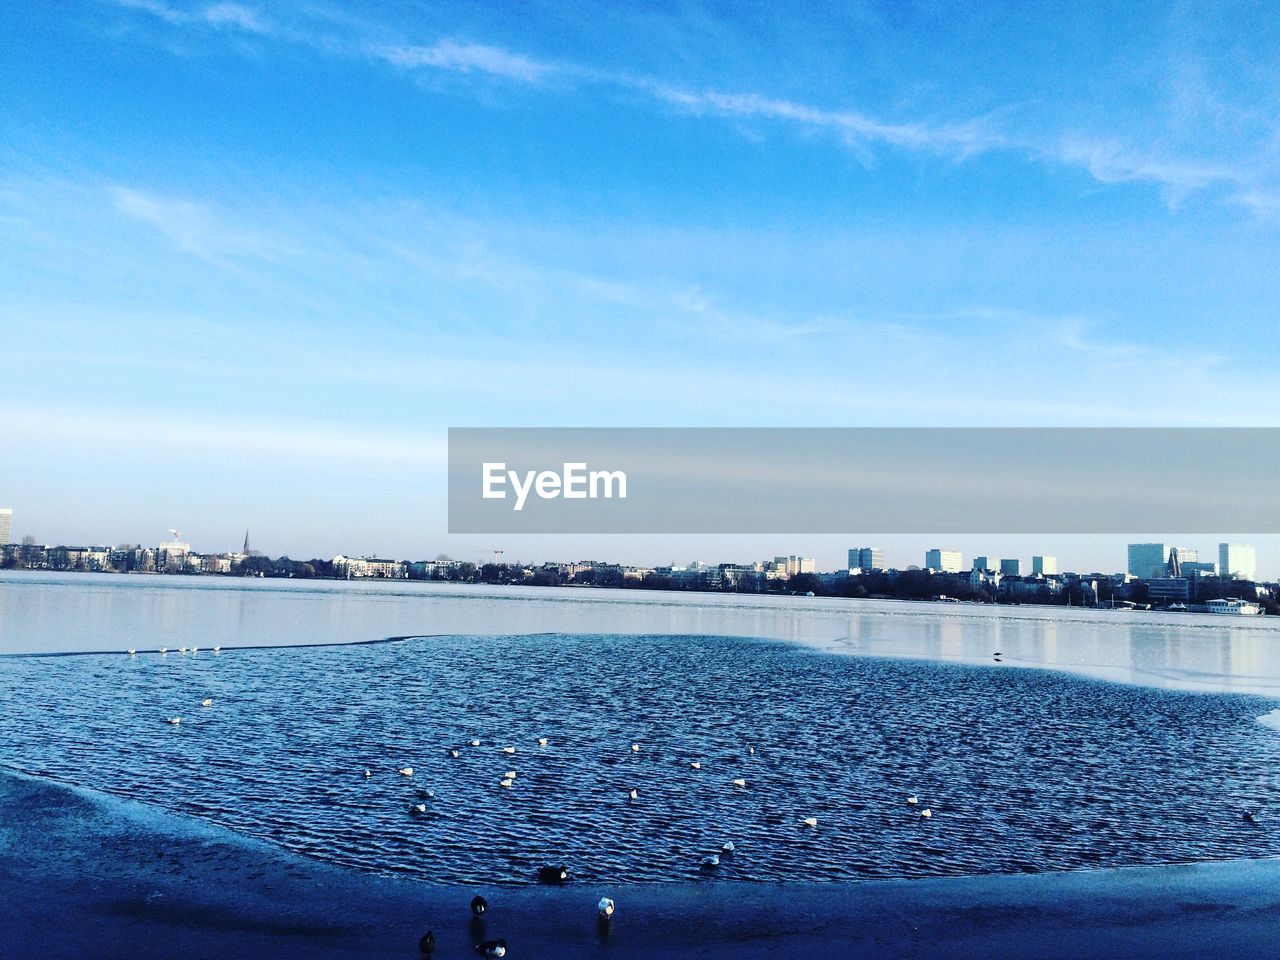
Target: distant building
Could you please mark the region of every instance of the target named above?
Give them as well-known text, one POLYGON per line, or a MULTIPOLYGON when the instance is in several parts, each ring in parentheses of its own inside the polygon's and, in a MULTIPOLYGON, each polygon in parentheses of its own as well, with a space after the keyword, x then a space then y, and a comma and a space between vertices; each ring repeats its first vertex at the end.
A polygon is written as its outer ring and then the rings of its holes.
POLYGON ((173 572, 180 572, 187 567, 187 556, 190 552, 190 543, 177 541, 175 531, 175 539, 158 545, 155 558, 155 568, 160 571, 173 572))
POLYGON ((1218 572, 1221 577, 1252 581, 1256 580, 1256 551, 1253 545, 1223 542, 1219 544, 1218 572))
POLYGON ((1057 558, 1052 556, 1033 555, 1032 560, 1032 576, 1045 576, 1056 575, 1058 571, 1057 558))
POLYGON ((1153 603, 1162 603, 1166 604, 1176 602, 1184 603, 1193 598, 1191 582, 1183 577, 1162 577, 1147 579, 1148 596, 1153 603))
POLYGON ((790 555, 788 556, 776 556, 772 562, 767 562, 764 566, 766 571, 772 579, 789 578, 799 574, 816 573, 816 559, 790 555))
POLYGON ((407 575, 407 565, 402 562, 390 559, 362 557, 356 558, 340 555, 333 558, 332 562, 335 574, 348 579, 368 578, 389 579, 404 579, 407 575))
POLYGON ((1167 573, 1166 564, 1168 556, 1164 542, 1128 544, 1128 564, 1127 571, 1130 576, 1144 579, 1164 577, 1167 573))
POLYGON ((883 551, 877 547, 859 547, 850 549, 848 553, 848 569, 858 569, 864 572, 886 569, 886 563, 883 551))
POLYGON ((1209 577, 1217 576, 1218 568, 1217 563, 1209 562, 1189 561, 1180 564, 1180 570, 1181 576, 1188 578, 1209 577))
POLYGON ((926 551, 924 566, 929 569, 938 570, 945 572, 956 573, 961 572, 963 564, 963 556, 961 552, 953 550, 934 548, 926 551))
POLYGON ((1003 558, 1000 561, 1000 573, 1004 576, 1020 576, 1020 560, 1011 558, 1007 559, 1003 558))
POLYGON ((974 560, 972 569, 979 571, 990 571, 994 568, 991 567, 989 557, 984 555, 976 557, 974 560))
POLYGON ((11 508, 0 508, 0 546, 6 545, 10 542, 12 515, 13 512, 11 508))

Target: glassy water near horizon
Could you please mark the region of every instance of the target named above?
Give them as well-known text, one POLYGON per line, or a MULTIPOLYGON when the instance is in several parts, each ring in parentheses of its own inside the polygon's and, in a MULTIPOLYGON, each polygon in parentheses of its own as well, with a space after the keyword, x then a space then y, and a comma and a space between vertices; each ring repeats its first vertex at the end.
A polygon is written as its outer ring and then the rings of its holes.
POLYGON ((1245 692, 1280 697, 1280 617, 1250 618, 1026 606, 1018 607, 758 595, 560 588, 524 588, 399 581, 327 581, 18 572, 0 571, 0 654, 141 650, 180 646, 223 647, 358 642, 405 635, 553 633, 690 634, 764 637, 792 641, 837 653, 989 664, 993 650, 1003 650, 1007 665, 1064 670, 1101 679, 1174 689, 1245 692))
POLYGON ((1280 855, 1280 733, 1256 723, 1278 700, 1234 692, 1194 693, 1157 687, 1274 691, 1277 629, 1271 623, 1226 624, 1025 608, 1013 611, 931 604, 840 604, 804 598, 632 596, 610 591, 423 590, 421 585, 277 584, 71 576, 0 578, 0 650, 49 653, 199 644, 200 654, 0 656, 0 764, 162 806, 331 862, 434 882, 529 883, 541 863, 566 862, 576 878, 622 883, 695 879, 828 880, 1064 869, 1280 855), (430 631, 438 636, 352 646, 289 647, 430 631), (699 861, 729 839, 738 850, 709 871, 699 861), (1125 680, 1124 685, 1020 666, 1045 666, 1125 680), (435 791, 424 815, 410 814, 419 789, 435 791), (1014 662, 991 664, 995 647, 1014 662))

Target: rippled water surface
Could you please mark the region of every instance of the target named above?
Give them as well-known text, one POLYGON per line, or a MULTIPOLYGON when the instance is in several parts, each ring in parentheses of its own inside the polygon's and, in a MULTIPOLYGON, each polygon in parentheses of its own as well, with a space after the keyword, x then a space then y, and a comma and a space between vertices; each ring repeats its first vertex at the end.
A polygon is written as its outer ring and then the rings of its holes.
POLYGON ((531 882, 540 864, 566 862, 576 878, 618 881, 720 878, 818 880, 1020 871, 1280 855, 1280 740, 1280 735, 1254 721, 1276 703, 1257 697, 1180 693, 1098 682, 1051 672, 839 656, 776 641, 704 636, 547 635, 483 637, 444 636, 356 646, 0 659, 0 763, 186 812, 316 857, 365 869, 438 881, 531 882), (731 839, 738 849, 713 869, 700 866, 701 858, 731 839), (424 816, 409 812, 421 789, 435 791, 424 816), (517 773, 509 789, 498 783, 509 770, 517 773))

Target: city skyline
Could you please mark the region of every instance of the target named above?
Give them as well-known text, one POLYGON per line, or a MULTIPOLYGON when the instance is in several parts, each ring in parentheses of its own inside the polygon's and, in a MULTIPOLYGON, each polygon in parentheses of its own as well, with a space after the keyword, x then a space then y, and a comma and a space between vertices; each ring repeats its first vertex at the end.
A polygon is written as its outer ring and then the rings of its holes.
MULTIPOLYGON (((1041 10, 1010 3, 946 10, 924 3, 825 8, 611 8, 583 18, 576 7, 390 3, 356 16, 313 4, 119 0, 14 8, 0 44, 0 78, 8 94, 0 129, 0 315, 9 384, 0 401, 1 490, 24 510, 24 527, 61 540, 111 515, 122 533, 199 519, 207 531, 255 530, 290 553, 365 541, 380 551, 483 552, 485 544, 446 535, 445 429, 481 425, 1267 425, 1280 397, 1265 349, 1238 349, 1274 324, 1280 200, 1274 157, 1279 28, 1261 7, 1207 3, 1041 10)), ((640 549, 679 555, 720 547, 666 540, 640 549)), ((531 542, 529 553, 579 553, 578 541, 531 542)), ((635 550, 618 538, 588 552, 635 550)), ((1079 555, 1111 555, 1105 541, 1079 555)))
MULTIPOLYGON (((1128 537, 1105 538, 1124 544, 1123 562, 1091 564, 1073 562, 1069 554, 1044 552, 1046 543, 1088 541, 1092 549, 1099 538, 1085 535, 1024 535, 948 537, 949 547, 921 546, 910 559, 907 551, 885 550, 879 543, 935 543, 939 537, 878 537, 875 544, 848 546, 850 538, 828 533, 817 537, 711 536, 695 538, 703 544, 739 542, 724 554, 711 549, 686 555, 661 555, 650 550, 610 555, 590 548, 610 538, 599 536, 552 537, 512 536, 504 539, 509 544, 542 540, 574 542, 587 548, 579 552, 537 553, 497 545, 457 554, 429 548, 403 554, 388 550, 273 550, 253 551, 271 557, 288 556, 295 560, 342 557, 385 557, 403 561, 429 559, 442 555, 478 564, 493 562, 531 564, 593 560, 649 567, 695 563, 752 563, 765 559, 814 559, 818 570, 931 568, 960 573, 976 567, 1015 576, 1066 573, 1127 573, 1131 576, 1151 576, 1135 572, 1134 548, 1161 548, 1151 552, 1149 567, 1166 568, 1171 547, 1194 565, 1200 549, 1163 541, 1136 542, 1128 537), (954 544, 969 543, 1019 543, 1018 550, 967 552, 954 544), (821 550, 804 549, 801 553, 781 554, 777 550, 817 542, 825 545, 821 550), (836 553, 845 563, 827 561, 831 542, 840 541, 845 545, 836 553), (741 545, 774 543, 776 549, 754 549, 741 545)), ((1259 542, 1270 545, 1264 556, 1280 548, 1280 537, 1250 536, 1245 543, 1230 537, 1225 540, 1196 536, 1182 536, 1182 542, 1205 542, 1205 554, 1213 560, 1199 564, 1204 569, 1234 556, 1261 580, 1277 579, 1257 559, 1259 542)), ((250 530, 246 527, 230 546, 212 546, 198 539, 177 545, 203 555, 234 555, 249 551, 250 530)), ((22 534, 45 546, 112 547, 123 545, 149 546, 144 538, 41 540, 32 534, 22 534)), ((494 544, 505 538, 470 537, 472 541, 494 544)), ((14 514, 12 508, 0 508, 0 522, 14 514)), ((180 530, 165 528, 176 545, 180 530)), ((630 538, 634 540, 675 540, 656 536, 630 538)))

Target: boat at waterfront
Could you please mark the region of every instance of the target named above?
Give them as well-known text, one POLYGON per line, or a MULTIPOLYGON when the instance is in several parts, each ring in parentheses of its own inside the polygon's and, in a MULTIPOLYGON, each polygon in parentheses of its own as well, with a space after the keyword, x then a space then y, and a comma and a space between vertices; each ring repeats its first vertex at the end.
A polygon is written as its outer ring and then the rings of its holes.
POLYGON ((1215 599, 1206 601, 1204 606, 1207 613, 1216 614, 1244 616, 1253 616, 1260 615, 1262 611, 1260 605, 1253 602, 1232 598, 1226 599, 1215 599))

